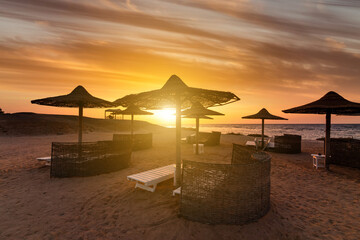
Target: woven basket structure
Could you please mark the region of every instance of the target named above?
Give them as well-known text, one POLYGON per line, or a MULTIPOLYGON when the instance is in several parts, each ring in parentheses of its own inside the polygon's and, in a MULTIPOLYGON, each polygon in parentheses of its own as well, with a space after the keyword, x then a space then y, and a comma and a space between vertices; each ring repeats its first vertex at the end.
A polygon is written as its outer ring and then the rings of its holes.
MULTIPOLYGON (((133 142, 134 142, 132 147, 133 151, 142 150, 152 148, 152 140, 153 138, 152 133, 146 133, 142 134, 134 134, 133 137, 133 142)), ((131 142, 131 134, 113 134, 113 141, 126 141, 131 142)))
POLYGON ((52 142, 51 166, 50 175, 52 177, 73 177, 77 176, 80 177, 90 176, 117 171, 129 166, 131 158, 131 145, 129 141, 126 142, 122 141, 99 141, 99 142, 71 143, 52 142))
MULTIPOLYGON (((199 143, 203 144, 206 146, 213 146, 218 145, 220 144, 221 132, 212 131, 211 133, 207 132, 199 132, 199 143)), ((194 135, 188 135, 187 138, 186 142, 190 144, 196 143, 196 136, 194 135)))
POLYGON ((232 164, 218 164, 183 160, 182 185, 180 207, 180 212, 181 216, 187 219, 204 223, 213 224, 245 224, 256 220, 265 215, 268 211, 270 207, 270 167, 271 157, 266 153, 259 153, 253 152, 244 147, 234 144, 232 164))
POLYGON ((274 139, 275 148, 274 150, 275 152, 292 154, 299 153, 301 153, 301 136, 299 135, 295 135, 285 134, 282 136, 275 136, 274 139))
POLYGON ((341 165, 356 168, 360 168, 360 140, 356 139, 342 138, 331 138, 331 154, 330 163, 333 164, 341 165))

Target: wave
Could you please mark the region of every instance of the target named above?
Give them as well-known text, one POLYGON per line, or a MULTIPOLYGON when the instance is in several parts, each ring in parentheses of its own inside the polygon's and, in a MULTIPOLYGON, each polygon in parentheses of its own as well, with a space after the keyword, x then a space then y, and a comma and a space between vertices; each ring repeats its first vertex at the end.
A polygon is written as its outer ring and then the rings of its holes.
MULTIPOLYGON (((271 136, 286 134, 292 134, 301 135, 303 139, 311 140, 315 140, 325 136, 325 124, 265 124, 265 134, 271 136)), ((229 133, 242 134, 246 135, 251 134, 261 134, 261 124, 204 124, 200 126, 200 131, 219 131, 224 134, 229 133)), ((331 131, 331 137, 337 138, 340 137, 347 137, 360 139, 360 124, 333 124, 331 131)), ((196 126, 191 124, 187 124, 183 127, 194 127, 196 126)))

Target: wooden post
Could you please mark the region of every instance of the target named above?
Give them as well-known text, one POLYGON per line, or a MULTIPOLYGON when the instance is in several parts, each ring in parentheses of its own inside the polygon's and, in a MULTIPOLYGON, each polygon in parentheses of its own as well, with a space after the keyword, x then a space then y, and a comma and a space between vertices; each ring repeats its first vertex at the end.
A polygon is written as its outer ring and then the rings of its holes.
POLYGON ((82 131, 83 115, 83 104, 80 104, 79 107, 79 122, 78 137, 78 143, 81 143, 82 141, 82 131))
POLYGON ((131 115, 131 145, 133 149, 134 145, 134 135, 133 137, 134 131, 134 121, 133 123, 134 119, 134 115, 132 113, 131 115))
POLYGON ((176 95, 176 175, 174 181, 174 185, 177 187, 181 185, 181 102, 180 93, 177 92, 176 95))
POLYGON ((264 119, 262 119, 262 146, 261 144, 262 148, 261 149, 265 148, 264 147, 264 119))
POLYGON ((325 166, 326 170, 329 170, 329 166, 331 155, 330 144, 331 138, 330 134, 331 130, 331 111, 328 110, 326 114, 326 128, 325 145, 325 166))
POLYGON ((134 126, 134 122, 133 124, 134 119, 134 115, 132 113, 131 118, 131 136, 133 136, 134 128, 133 130, 134 126))
POLYGON ((199 152, 199 148, 198 150, 199 146, 199 117, 197 117, 196 120, 196 153, 198 156, 199 152))

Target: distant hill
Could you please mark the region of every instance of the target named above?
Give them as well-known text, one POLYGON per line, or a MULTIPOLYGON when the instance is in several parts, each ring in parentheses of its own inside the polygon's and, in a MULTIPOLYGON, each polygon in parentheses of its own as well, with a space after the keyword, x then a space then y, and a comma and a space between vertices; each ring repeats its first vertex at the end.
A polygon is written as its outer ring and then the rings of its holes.
MULTIPOLYGON (((78 132, 78 116, 62 115, 38 114, 27 112, 21 112, 23 113, 5 114, 0 114, 0 136, 9 135, 13 136, 22 135, 39 135, 70 134, 78 132)), ((123 120, 99 119, 84 117, 83 120, 83 132, 103 132, 126 131, 130 131, 130 120, 123 120)), ((134 129, 144 131, 160 131, 166 129, 163 127, 143 121, 134 121, 134 129)))

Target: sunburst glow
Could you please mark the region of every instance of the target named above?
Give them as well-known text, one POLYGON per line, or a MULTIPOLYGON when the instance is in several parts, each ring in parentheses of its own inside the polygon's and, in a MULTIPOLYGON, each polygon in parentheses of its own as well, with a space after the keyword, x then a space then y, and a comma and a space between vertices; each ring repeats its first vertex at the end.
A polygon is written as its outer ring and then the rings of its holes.
POLYGON ((176 119, 176 114, 175 116, 176 111, 173 109, 165 109, 161 110, 152 111, 154 112, 154 116, 158 122, 169 125, 173 125, 174 124, 176 119))

